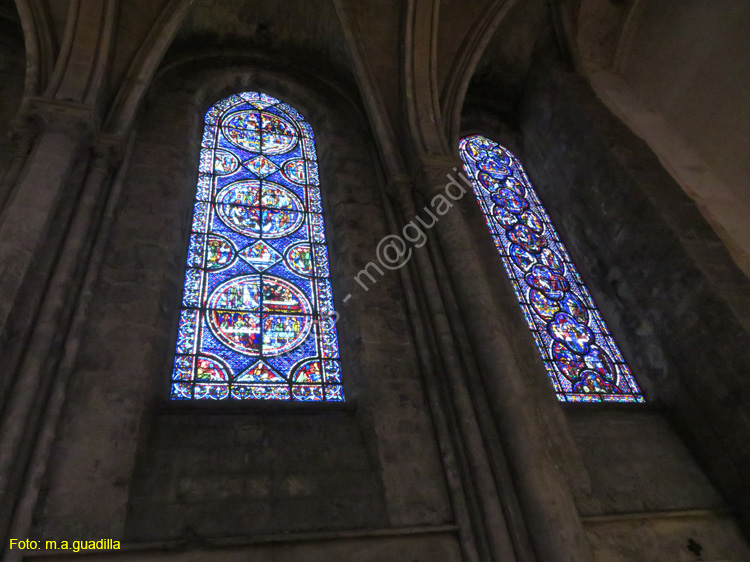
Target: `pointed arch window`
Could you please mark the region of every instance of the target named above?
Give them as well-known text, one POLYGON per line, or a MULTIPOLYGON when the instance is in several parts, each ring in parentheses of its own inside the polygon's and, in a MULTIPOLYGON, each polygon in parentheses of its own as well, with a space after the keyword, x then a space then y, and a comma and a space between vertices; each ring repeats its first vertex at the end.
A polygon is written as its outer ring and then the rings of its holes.
POLYGON ((473 185, 473 189, 522 309, 527 323, 534 337, 559 400, 569 402, 645 402, 642 393, 595 304, 534 190, 519 160, 509 151, 497 143, 477 134, 461 139, 460 156, 473 185))
POLYGON ((314 137, 311 128, 304 118, 289 105, 263 93, 244 92, 219 101, 206 112, 198 177, 170 397, 175 400, 265 399, 303 401, 340 401, 344 400, 314 137))

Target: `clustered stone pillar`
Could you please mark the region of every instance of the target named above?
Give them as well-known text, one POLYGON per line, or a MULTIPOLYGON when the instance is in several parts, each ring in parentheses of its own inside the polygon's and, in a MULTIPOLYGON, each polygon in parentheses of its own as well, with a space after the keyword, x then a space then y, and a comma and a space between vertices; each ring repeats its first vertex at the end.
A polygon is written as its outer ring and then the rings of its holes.
POLYGON ((46 237, 65 186, 88 128, 87 123, 91 115, 72 105, 39 101, 37 115, 42 122, 41 131, 36 138, 15 186, 7 201, 0 218, 0 330, 4 330, 12 307, 16 304, 17 296, 42 245, 46 243, 46 237))
MULTIPOLYGON (((7 331, 12 306, 12 317, 34 318, 11 341, 17 359, 11 362, 0 424, 0 538, 5 543, 11 524, 15 532, 28 531, 27 527, 18 524, 19 515, 30 524, 31 511, 18 508, 23 496, 40 483, 47 455, 41 450, 47 443, 40 437, 48 426, 54 430, 59 410, 49 398, 62 395, 57 387, 66 385, 55 369, 62 355, 70 321, 76 310, 81 279, 85 276, 90 253, 106 198, 111 171, 119 156, 112 142, 101 144, 92 152, 93 108, 65 102, 39 101, 43 130, 38 136, 21 172, 17 184, 0 217, 0 267, 3 272, 0 282, 2 327, 7 331), (23 289, 26 284, 45 287, 45 293, 28 298, 23 289), (80 177, 71 178, 71 170, 80 165, 88 170, 81 185, 80 177), (56 253, 52 259, 39 260, 39 256, 53 249, 56 253), (51 232, 51 224, 59 219, 62 210, 62 226, 51 232), (45 462, 32 462, 41 455, 45 462)), ((31 490, 34 498, 39 490, 31 490)))
MULTIPOLYGON (((489 456, 466 382, 464 361, 457 347, 435 277, 427 248, 414 248, 413 263, 408 271, 402 271, 402 278, 420 355, 427 393, 443 456, 443 460, 464 555, 467 560, 524 561, 528 559, 517 556, 503 508, 503 502, 494 477, 489 456)), ((403 216, 414 216, 413 184, 404 180, 390 183, 391 194, 403 216)), ((390 222, 393 229, 398 222, 395 218, 390 222)))
POLYGON ((444 197, 453 207, 440 216, 433 229, 439 252, 444 256, 449 278, 437 280, 455 295, 483 384, 498 401, 492 408, 496 421, 496 430, 506 451, 513 478, 537 558, 546 562, 593 561, 593 557, 568 484, 560 470, 560 451, 556 451, 551 427, 545 422, 546 416, 540 413, 541 408, 557 408, 551 391, 540 384, 544 372, 540 363, 536 372, 526 372, 522 367, 508 332, 524 326, 519 307, 499 307, 498 296, 507 304, 516 300, 507 278, 497 280, 491 285, 468 220, 475 204, 470 186, 458 178, 446 199, 446 187, 462 169, 460 161, 451 157, 432 156, 423 158, 421 173, 417 180, 417 187, 427 205, 436 207, 444 197), (462 187, 467 196, 459 196, 462 187))
POLYGON ((0 179, 0 217, 7 201, 11 195, 17 179, 20 173, 29 152, 32 146, 35 134, 34 128, 24 123, 16 121, 11 123, 9 134, 12 135, 14 151, 12 157, 4 175, 0 179))

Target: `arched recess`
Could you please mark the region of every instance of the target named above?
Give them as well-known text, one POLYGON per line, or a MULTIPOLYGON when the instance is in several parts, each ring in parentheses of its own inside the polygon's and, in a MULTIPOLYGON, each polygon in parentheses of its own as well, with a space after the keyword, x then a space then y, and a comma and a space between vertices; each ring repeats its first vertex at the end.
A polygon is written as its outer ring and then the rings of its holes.
MULTIPOLYGON (((461 112, 469 84, 489 43, 496 31, 518 0, 495 0, 488 5, 487 9, 482 11, 477 17, 455 54, 446 80, 442 87, 440 95, 442 111, 445 116, 445 133, 452 147, 458 139, 461 128, 461 112)), ((446 26, 442 31, 448 34, 450 21, 441 22, 446 26)))
POLYGON ((261 92, 240 92, 217 102, 206 112, 192 225, 171 392, 172 399, 264 399, 309 401, 344 401, 334 309, 314 133, 304 117, 289 105, 261 92))
MULTIPOLYGON (((26 54, 26 72, 24 84, 24 96, 27 100, 41 93, 45 87, 52 73, 58 48, 54 25, 46 3, 41 0, 18 0, 16 4, 19 18, 23 28, 26 54)), ((66 2, 59 2, 60 5, 67 4, 66 2)))
POLYGON ((132 126, 144 95, 175 36, 190 7, 190 3, 183 0, 168 0, 146 35, 144 40, 133 57, 132 61, 114 98, 105 122, 106 130, 118 136, 127 135, 132 126))
POLYGON ((511 0, 497 1, 489 4, 487 10, 477 20, 477 24, 470 30, 455 57, 450 72, 441 92, 441 101, 445 117, 445 127, 451 147, 457 148, 462 132, 472 129, 475 123, 481 123, 485 126, 502 114, 505 121, 511 122, 515 120, 526 77, 539 36, 548 32, 548 7, 546 3, 538 0, 519 2, 511 0))
MULTIPOLYGON (((159 529, 143 528, 140 508, 153 511, 153 506, 130 503, 124 482, 131 482, 145 433, 157 432, 158 422, 188 415, 207 402, 155 417, 154 405, 164 398, 173 367, 175 343, 200 154, 204 115, 212 104, 237 92, 260 91, 286 102, 304 116, 315 132, 335 303, 341 315, 338 327, 347 403, 357 401, 357 418, 341 410, 320 409, 320 415, 348 435, 365 435, 378 470, 370 510, 357 509, 340 520, 342 526, 376 527, 386 525, 383 503, 388 502, 390 516, 406 525, 447 518, 440 464, 419 378, 414 376, 415 352, 408 330, 398 276, 384 276, 367 292, 355 293, 354 277, 372 258, 373 249, 388 231, 378 180, 380 173, 372 134, 360 104, 335 87, 334 81, 306 72, 290 62, 235 53, 183 59, 164 66, 150 85, 136 128, 132 160, 123 184, 122 195, 83 334, 64 414, 69 421, 59 432, 50 471, 51 486, 39 511, 38 534, 52 536, 77 527, 93 537, 127 521, 128 536, 156 541, 159 529), (426 474, 437 480, 435 486, 422 486, 426 474), (71 489, 86 490, 75 499, 65 492, 71 489), (81 500, 94 507, 82 513, 81 500), (96 502, 104 493, 114 501, 96 502), (94 437, 89 434, 93 423, 99 428, 94 437), (400 408, 403 399, 415 407, 400 408), (397 458, 387 454, 394 450, 402 451, 397 458), (410 432, 397 431, 406 423, 410 432)), ((226 524, 232 533, 289 531, 289 522, 280 515, 260 522, 247 514, 226 524)), ((280 411, 279 416, 299 428, 290 439, 273 442, 291 463, 298 452, 286 450, 309 435, 321 437, 319 422, 298 424, 280 411)), ((275 425, 264 415, 253 415, 242 422, 264 430, 275 425)), ((195 531, 210 534, 211 520, 195 517, 195 531)), ((364 455, 348 442, 335 453, 364 455)), ((310 529, 321 522, 301 518, 298 528, 310 529)), ((251 444, 238 445, 232 458, 242 458, 251 444)), ((163 526, 180 534, 182 524, 176 519, 163 526)), ((211 423, 230 423, 231 414, 211 423)), ((325 461, 316 455, 310 462, 325 461)), ((168 439, 158 444, 172 446, 168 439)))
POLYGON ((578 13, 575 47, 580 56, 580 68, 597 94, 613 113, 649 144, 664 166, 691 198, 728 248, 738 266, 750 276, 750 230, 746 218, 750 213, 750 167, 744 146, 750 131, 750 112, 747 108, 747 92, 750 87, 750 39, 745 31, 750 23, 750 4, 739 2, 718 3, 640 0, 628 3, 615 3, 604 0, 583 0, 578 13))
POLYGON ((417 153, 447 154, 449 150, 442 131, 443 116, 440 107, 437 80, 437 48, 439 33, 438 27, 440 3, 434 0, 407 0, 405 12, 403 72, 404 80, 406 113, 409 126, 409 133, 414 147, 417 153))

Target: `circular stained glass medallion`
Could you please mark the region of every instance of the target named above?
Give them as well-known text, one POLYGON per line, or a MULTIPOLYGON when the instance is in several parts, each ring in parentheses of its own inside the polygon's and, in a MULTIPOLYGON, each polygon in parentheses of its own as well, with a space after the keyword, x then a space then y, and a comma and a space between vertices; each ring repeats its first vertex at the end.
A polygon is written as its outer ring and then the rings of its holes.
POLYGON ((540 317, 546 321, 553 320, 554 316, 560 309, 559 303, 549 298, 543 293, 535 289, 530 289, 529 295, 532 306, 535 311, 540 317))
POLYGON ((588 313, 580 299, 570 292, 568 292, 565 297, 560 303, 561 308, 578 322, 582 324, 588 324, 588 313))
POLYGON ((541 262, 552 270, 557 273, 564 273, 564 266, 563 262, 557 253, 549 248, 544 248, 540 254, 540 258, 541 262))
POLYGON ((493 205, 492 212, 494 216, 496 221, 506 229, 510 228, 518 222, 517 216, 513 214, 505 207, 497 205, 493 205))
POLYGON ((522 214, 520 218, 524 223, 529 228, 535 232, 542 233, 544 229, 544 225, 538 215, 532 211, 528 210, 522 214))
POLYGON ((553 321, 547 325, 547 331, 552 338, 559 342, 564 344, 570 350, 578 354, 583 354, 588 353, 590 347, 595 341, 595 337, 593 333, 587 326, 580 324, 571 316, 564 312, 557 312, 553 321))
POLYGON ((513 191, 518 195, 525 198, 525 189, 523 183, 518 179, 514 177, 508 177, 505 181, 505 187, 513 191))
POLYGON ((278 355, 299 346, 307 337, 312 327, 312 306, 302 291, 290 282, 274 276, 249 275, 233 278, 218 286, 208 299, 207 321, 212 333, 224 344, 233 350, 246 355, 257 356, 262 355, 267 356, 278 355))
POLYGON ((527 200, 519 196, 514 191, 507 189, 503 189, 498 192, 494 193, 490 196, 493 202, 498 205, 507 208, 512 213, 519 214, 526 210, 529 206, 527 200))
POLYGON ((557 366, 560 371, 569 381, 577 380, 580 370, 586 367, 581 356, 571 351, 562 343, 556 342, 552 348, 553 357, 557 366))
POLYGON ((246 180, 233 183, 223 188, 217 196, 217 212, 224 223, 230 228, 246 236, 257 237, 276 238, 288 235, 297 230, 304 221, 303 206, 298 197, 287 188, 269 181, 263 181, 262 186, 260 180, 246 180))
POLYGON ((482 171, 478 171, 478 178, 481 185, 489 192, 494 192, 503 188, 503 182, 495 178, 491 175, 482 171))
POLYGON ((610 382, 615 382, 616 376, 616 372, 612 362, 608 354, 599 347, 593 344, 589 353, 584 358, 586 366, 591 370, 597 373, 610 382))
POLYGON ((531 230, 523 224, 518 224, 507 232, 508 239, 513 243, 521 247, 528 252, 534 254, 539 254, 547 244, 546 240, 541 236, 531 230))
POLYGON ((537 265, 525 276, 526 283, 542 292, 546 296, 551 299, 557 301, 563 298, 569 289, 569 285, 566 279, 562 276, 555 273, 545 266, 537 265))
POLYGON ((519 246, 511 243, 509 253, 514 265, 524 271, 528 271, 532 266, 536 264, 536 257, 519 246))
POLYGON ((485 158, 477 164, 478 168, 490 174, 496 178, 501 180, 511 173, 505 162, 498 156, 493 155, 485 158))
POLYGON ((601 374, 591 371, 583 371, 580 380, 573 385, 574 392, 580 392, 590 394, 594 394, 617 393, 619 389, 614 385, 607 381, 601 374))
POLYGON ((244 110, 232 113, 225 117, 221 125, 222 131, 226 139, 235 146, 250 152, 261 152, 268 155, 275 155, 287 153, 296 146, 298 139, 294 125, 282 117, 271 113, 255 110, 244 110))

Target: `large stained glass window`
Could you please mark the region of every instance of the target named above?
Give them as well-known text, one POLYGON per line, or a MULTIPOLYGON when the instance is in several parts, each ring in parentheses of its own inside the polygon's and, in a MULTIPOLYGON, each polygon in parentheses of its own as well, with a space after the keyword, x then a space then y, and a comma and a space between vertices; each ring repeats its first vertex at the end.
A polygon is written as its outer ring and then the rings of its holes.
POLYGON ((200 399, 263 399, 305 401, 343 401, 343 392, 313 131, 297 110, 267 95, 253 92, 236 94, 218 102, 206 113, 199 167, 199 177, 190 238, 170 397, 175 400, 200 399))
POLYGON ((537 196, 521 164, 514 155, 497 143, 478 135, 465 137, 460 144, 460 155, 473 186, 474 191, 523 311, 527 323, 533 334, 559 400, 569 402, 643 402, 644 398, 621 353, 537 196))

